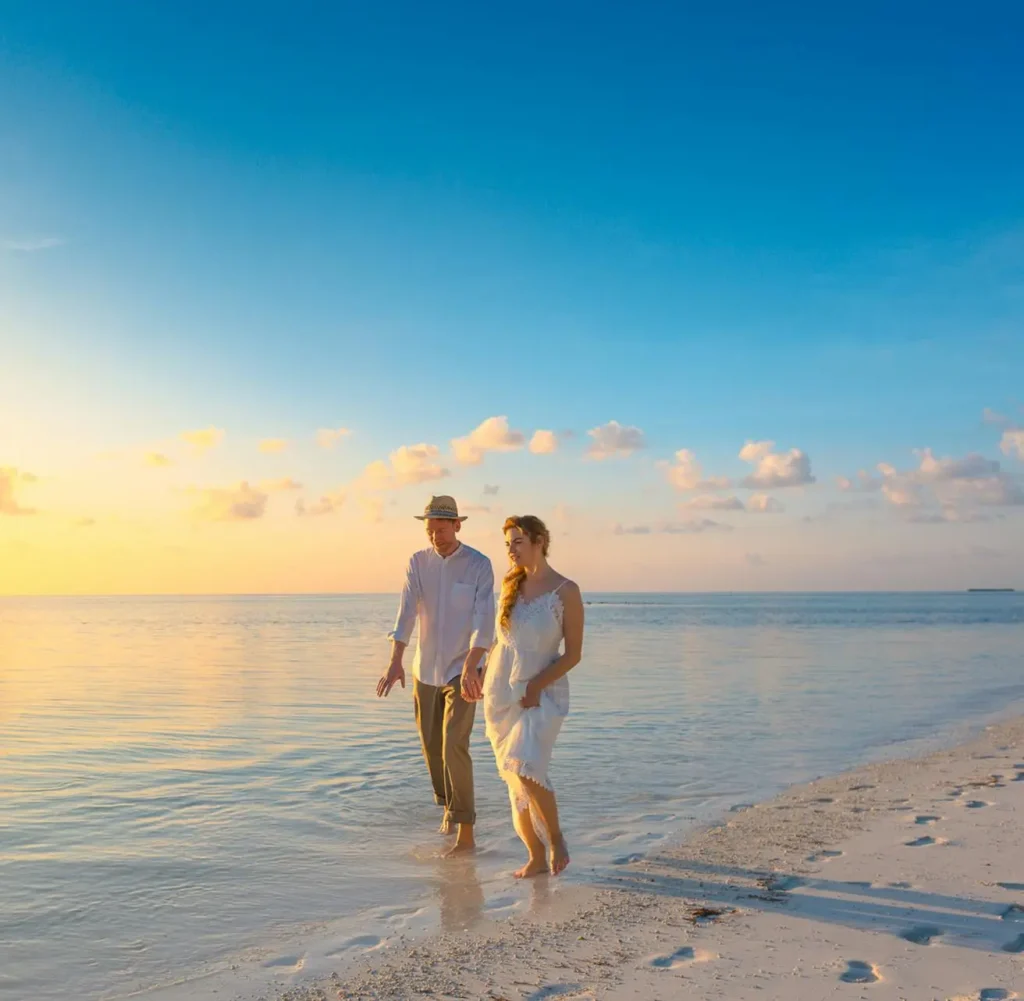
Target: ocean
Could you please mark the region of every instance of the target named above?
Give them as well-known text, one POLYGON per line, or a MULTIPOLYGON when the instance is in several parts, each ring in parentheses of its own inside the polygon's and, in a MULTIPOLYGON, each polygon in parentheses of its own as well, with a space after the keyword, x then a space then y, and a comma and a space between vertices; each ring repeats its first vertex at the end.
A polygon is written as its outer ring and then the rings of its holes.
MULTIPOLYGON (((0 607, 0 1000, 124 997, 213 971, 251 964, 289 976, 314 966, 305 957, 336 960, 426 920, 448 926, 516 910, 529 892, 508 875, 521 855, 478 712, 474 744, 480 852, 453 880, 414 726, 410 688, 378 701, 373 688, 389 657, 386 637, 397 604, 394 596, 266 596, 254 597, 6 598, 0 607)), ((573 859, 563 885, 572 885, 797 782, 959 740, 986 723, 1024 711, 1024 594, 589 594, 584 659, 571 675, 572 709, 555 752, 552 774, 573 859)))

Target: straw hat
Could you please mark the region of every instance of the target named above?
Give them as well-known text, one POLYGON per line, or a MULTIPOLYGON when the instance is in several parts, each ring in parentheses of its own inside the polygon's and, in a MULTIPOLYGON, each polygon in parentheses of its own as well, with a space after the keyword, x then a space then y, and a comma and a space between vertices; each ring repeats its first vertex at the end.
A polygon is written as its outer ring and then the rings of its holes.
POLYGON ((460 516, 455 498, 447 495, 441 495, 432 497, 425 507, 423 516, 413 516, 420 520, 437 519, 466 520, 466 516, 460 516))

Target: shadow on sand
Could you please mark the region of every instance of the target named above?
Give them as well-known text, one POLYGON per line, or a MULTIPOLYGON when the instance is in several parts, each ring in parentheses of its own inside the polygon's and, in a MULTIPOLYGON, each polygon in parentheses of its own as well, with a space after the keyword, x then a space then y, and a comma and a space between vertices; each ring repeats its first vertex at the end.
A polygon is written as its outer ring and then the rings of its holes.
POLYGON ((994 952, 1024 953, 1024 909, 1011 903, 945 895, 909 887, 825 879, 818 876, 759 871, 660 856, 652 858, 647 866, 626 867, 598 875, 598 886, 714 904, 724 907, 763 910, 825 923, 890 933, 922 947, 941 940, 943 944, 994 952))

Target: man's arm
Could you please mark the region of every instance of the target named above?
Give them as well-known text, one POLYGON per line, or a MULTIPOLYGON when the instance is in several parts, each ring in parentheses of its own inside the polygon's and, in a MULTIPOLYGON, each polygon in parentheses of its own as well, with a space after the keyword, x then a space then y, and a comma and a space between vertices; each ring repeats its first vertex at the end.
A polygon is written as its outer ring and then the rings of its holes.
POLYGON ((410 558, 394 627, 389 634, 392 647, 391 658, 388 668, 379 681, 377 687, 377 697, 386 697, 397 682, 405 689, 405 673, 403 665, 403 656, 412 634, 416 619, 419 591, 414 560, 410 558))
POLYGON ((463 697, 468 701, 477 701, 482 698, 482 684, 480 665, 493 643, 495 616, 493 571, 489 559, 480 569, 476 586, 470 643, 471 648, 464 662, 461 685, 463 697))

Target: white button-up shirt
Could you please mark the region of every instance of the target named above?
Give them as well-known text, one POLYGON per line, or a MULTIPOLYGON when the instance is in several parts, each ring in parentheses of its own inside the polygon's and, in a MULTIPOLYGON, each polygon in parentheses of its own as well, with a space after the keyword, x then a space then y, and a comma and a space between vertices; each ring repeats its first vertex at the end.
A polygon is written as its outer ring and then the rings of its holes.
POLYGON ((441 687, 461 674, 466 656, 472 648, 490 649, 494 639, 495 617, 494 578, 490 560, 480 552, 461 543, 446 559, 430 547, 415 553, 409 562, 394 629, 389 634, 389 639, 408 644, 415 626, 418 622, 418 641, 412 668, 413 676, 425 684, 441 687))

